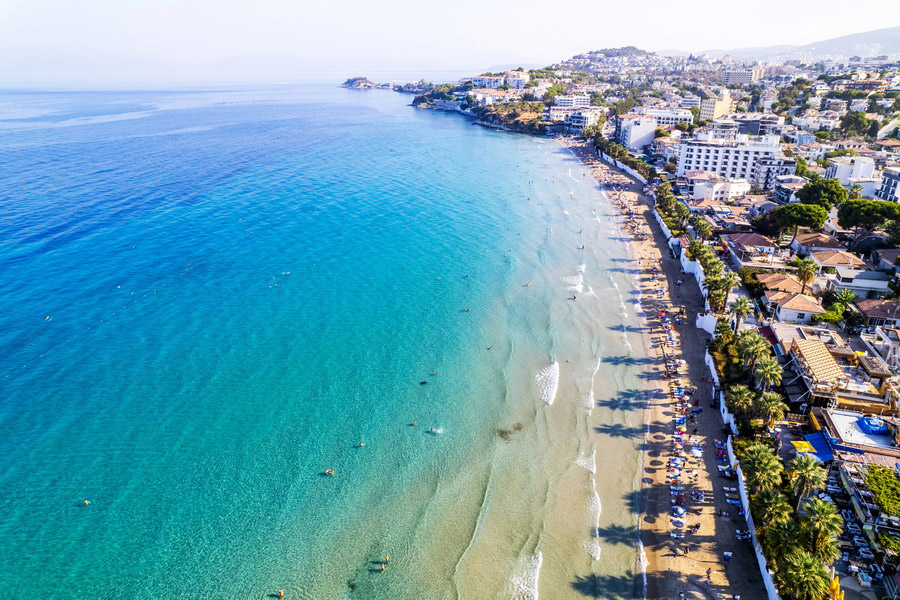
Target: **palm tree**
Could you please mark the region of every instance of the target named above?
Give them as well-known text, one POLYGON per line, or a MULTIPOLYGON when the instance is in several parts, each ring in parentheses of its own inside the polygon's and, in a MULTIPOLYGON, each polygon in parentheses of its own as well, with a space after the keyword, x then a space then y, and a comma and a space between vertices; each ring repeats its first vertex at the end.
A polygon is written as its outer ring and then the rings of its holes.
POLYGON ((738 354, 748 367, 748 371, 752 374, 758 361, 763 358, 770 355, 771 349, 770 344, 758 332, 750 330, 746 330, 738 333, 736 342, 738 354))
POLYGON ((753 405, 756 395, 748 386, 742 384, 738 384, 730 387, 726 392, 726 407, 733 413, 742 414, 746 414, 753 405))
POLYGON ((786 557, 785 563, 778 573, 781 583, 779 591, 784 595, 789 595, 798 600, 821 600, 827 592, 829 579, 822 562, 812 555, 801 550, 799 550, 786 557))
POLYGON ((721 279, 718 275, 706 273, 703 281, 701 285, 707 292, 707 296, 714 290, 720 289, 721 283, 721 279))
POLYGON ((691 212, 687 206, 680 202, 676 202, 672 210, 674 216, 679 222, 679 223, 683 229, 691 216, 691 212))
POLYGON ((824 560, 830 557, 834 561, 833 553, 837 550, 833 539, 841 533, 843 526, 843 520, 833 503, 816 498, 812 498, 804 506, 804 515, 800 520, 801 530, 805 533, 810 553, 824 560))
POLYGON ((796 548, 802 534, 799 524, 796 520, 788 519, 786 520, 778 520, 766 526, 763 532, 769 548, 775 563, 780 564, 785 556, 793 552, 796 548))
POLYGON ((702 239, 708 239, 712 236, 713 232, 713 228, 706 219, 701 217, 697 218, 693 224, 694 230, 698 237, 702 239))
POLYGON ((756 412, 763 420, 767 427, 771 427, 775 421, 782 419, 787 412, 787 406, 784 404, 782 395, 772 392, 764 392, 757 401, 755 407, 756 412))
POLYGON ((711 311, 718 313, 722 311, 727 300, 727 296, 724 290, 720 289, 712 289, 708 295, 708 299, 711 311))
POLYGON ((701 240, 697 239, 691 239, 686 248, 686 253, 687 257, 691 260, 697 260, 701 254, 703 249, 705 246, 701 240))
POLYGON ((816 458, 807 454, 803 454, 796 457, 792 460, 788 468, 787 472, 796 496, 794 507, 794 511, 798 512, 803 498, 811 491, 822 487, 827 477, 827 473, 816 458))
POLYGON ((797 277, 802 285, 801 294, 805 293, 806 286, 813 281, 817 272, 817 266, 815 262, 807 257, 803 259, 799 259, 796 263, 797 271, 797 277))
POLYGON ((768 526, 781 521, 790 520, 792 513, 791 506, 786 496, 777 490, 768 490, 761 493, 755 498, 754 505, 754 510, 760 522, 763 526, 768 526))
POLYGON ((740 296, 731 304, 730 313, 736 318, 736 325, 735 330, 739 329, 740 325, 745 318, 754 312, 752 304, 746 297, 740 296))
POLYGON ((772 453, 770 448, 763 444, 753 444, 746 449, 744 458, 741 462, 744 469, 747 482, 756 492, 761 492, 774 489, 781 483, 783 466, 780 460, 772 453))
POLYGON ((759 360, 756 366, 755 371, 756 378, 762 384, 764 392, 768 390, 774 385, 779 385, 782 380, 783 370, 777 359, 771 356, 767 356, 759 360))
POLYGON ((848 289, 845 289, 835 294, 834 305, 841 305, 840 314, 843 314, 847 307, 856 300, 856 296, 854 292, 848 289))
POLYGON ((721 288, 725 293, 726 297, 734 288, 736 288, 741 285, 741 281, 739 277, 733 272, 729 271, 722 276, 721 284, 721 288))

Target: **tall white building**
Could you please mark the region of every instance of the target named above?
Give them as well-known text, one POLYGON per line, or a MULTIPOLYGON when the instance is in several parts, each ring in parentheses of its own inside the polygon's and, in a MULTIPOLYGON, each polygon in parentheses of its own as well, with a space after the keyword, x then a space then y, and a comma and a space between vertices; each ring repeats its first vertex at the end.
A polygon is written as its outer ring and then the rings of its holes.
POLYGON ((590 106, 590 96, 586 95, 571 95, 563 96, 561 95, 554 98, 554 105, 561 107, 585 107, 590 106))
POLYGON ((685 173, 693 171, 708 171, 729 179, 745 179, 756 185, 765 188, 773 186, 775 173, 779 175, 789 168, 791 173, 796 164, 783 158, 778 136, 750 136, 743 134, 736 135, 733 139, 720 139, 708 133, 698 135, 696 139, 683 141, 680 146, 676 176, 683 177, 685 173), (774 161, 764 161, 764 159, 774 159, 774 161), (761 167, 765 167, 764 172, 760 171, 761 167))
POLYGON ((689 110, 683 109, 665 110, 667 109, 646 109, 642 113, 654 118, 659 126, 674 126, 680 123, 689 124, 693 122, 693 115, 689 110))
POLYGON ((656 128, 659 126, 654 118, 646 115, 624 115, 616 119, 616 129, 615 136, 616 142, 632 151, 639 151, 645 146, 650 145, 653 141, 656 128))
POLYGON ((504 85, 505 81, 504 77, 488 76, 479 76, 471 78, 471 82, 475 88, 490 89, 496 89, 504 85))
POLYGON ((825 178, 834 179, 838 179, 843 186, 850 186, 850 178, 869 178, 873 177, 875 170, 875 163, 873 159, 869 157, 855 156, 846 156, 829 159, 829 165, 825 172, 825 178))
POLYGON ((507 85, 514 89, 524 89, 530 78, 529 72, 525 71, 510 71, 505 74, 505 80, 507 85))

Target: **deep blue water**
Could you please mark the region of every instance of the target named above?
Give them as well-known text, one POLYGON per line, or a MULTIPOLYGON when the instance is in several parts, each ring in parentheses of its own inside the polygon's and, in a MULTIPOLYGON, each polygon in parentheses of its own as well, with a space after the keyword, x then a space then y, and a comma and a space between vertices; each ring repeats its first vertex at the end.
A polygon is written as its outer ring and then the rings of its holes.
MULTIPOLYGON (((476 128, 460 117, 410 109, 408 95, 307 86, 298 88, 144 92, 0 93, 0 557, 0 598, 258 598, 284 587, 295 597, 422 598, 424 572, 416 566, 414 545, 437 526, 428 511, 448 473, 489 468, 482 452, 496 444, 495 428, 507 415, 509 366, 487 348, 516 338, 484 308, 509 303, 505 296, 553 255, 544 226, 534 226, 528 197, 555 194, 530 182, 529 168, 558 169, 565 159, 531 139, 476 128), (390 551, 398 557, 389 577, 374 582, 369 562, 390 551), (512 257, 528 243, 538 248, 532 261, 512 257)), ((550 334, 531 329, 520 344, 546 363, 554 350, 550 334)), ((480 510, 480 501, 456 498, 438 512, 468 524, 480 510)), ((434 598, 449 596, 444 581, 434 581, 434 598)), ((544 295, 532 307, 547 313, 544 295)))

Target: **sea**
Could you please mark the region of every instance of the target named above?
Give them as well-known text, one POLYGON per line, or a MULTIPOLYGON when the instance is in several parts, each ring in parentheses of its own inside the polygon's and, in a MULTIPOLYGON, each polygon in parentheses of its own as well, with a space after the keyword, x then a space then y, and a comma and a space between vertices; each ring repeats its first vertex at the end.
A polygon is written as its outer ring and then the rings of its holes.
POLYGON ((262 599, 283 596, 292 599, 504 599, 631 598, 641 595, 637 525, 647 368, 632 261, 609 201, 574 155, 555 140, 485 129, 462 115, 413 109, 410 96, 383 90, 352 90, 321 84, 89 91, 0 90, 0 599, 262 599))

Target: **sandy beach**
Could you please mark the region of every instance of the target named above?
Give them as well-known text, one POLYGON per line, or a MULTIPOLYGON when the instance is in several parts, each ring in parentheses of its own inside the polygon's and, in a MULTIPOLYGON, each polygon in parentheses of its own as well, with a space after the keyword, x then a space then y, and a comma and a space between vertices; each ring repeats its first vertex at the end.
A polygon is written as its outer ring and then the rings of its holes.
POLYGON ((746 529, 746 523, 738 513, 740 506, 728 502, 738 482, 719 476, 719 466, 728 464, 717 460, 717 446, 724 446, 723 426, 717 411, 710 406, 712 392, 704 357, 708 334, 694 326, 696 315, 704 310, 703 299, 692 276, 681 273, 679 260, 673 258, 652 210, 653 198, 642 194, 643 184, 597 158, 592 145, 568 139, 560 140, 591 169, 593 176, 619 210, 619 225, 624 236, 629 238, 633 262, 632 275, 641 292, 645 315, 643 337, 648 357, 655 357, 646 367, 648 405, 645 414, 646 435, 643 450, 640 533, 646 577, 644 597, 651 599, 677 598, 680 592, 687 598, 731 599, 736 593, 743 598, 761 597, 762 583, 751 544, 737 539, 736 531, 746 529), (676 501, 686 509, 679 528, 671 512, 676 501), (693 457, 690 449, 702 448, 701 457, 693 457), (732 552, 729 563, 724 563, 724 552, 732 552))

